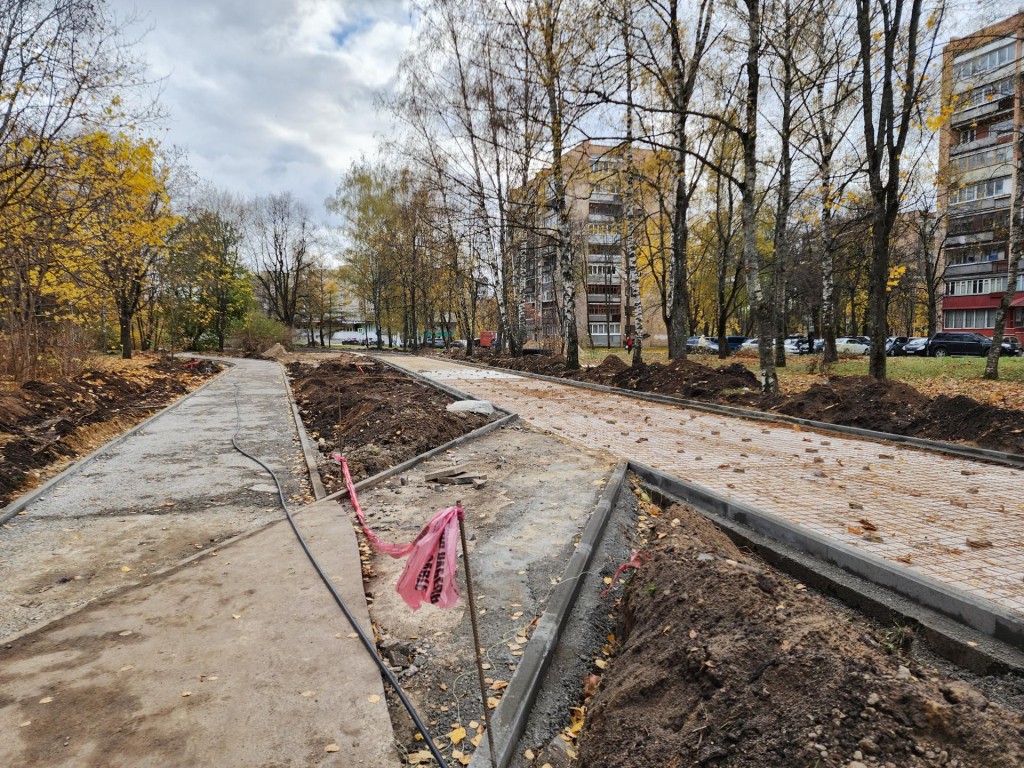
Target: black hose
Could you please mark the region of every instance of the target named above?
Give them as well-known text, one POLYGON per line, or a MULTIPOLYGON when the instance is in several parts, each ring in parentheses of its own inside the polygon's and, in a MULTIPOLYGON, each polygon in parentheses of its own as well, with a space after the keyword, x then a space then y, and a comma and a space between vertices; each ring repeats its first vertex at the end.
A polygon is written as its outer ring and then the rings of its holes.
POLYGON ((235 389, 236 428, 231 440, 232 446, 240 453, 262 467, 273 479, 277 488, 280 503, 295 535, 309 560, 362 643, 396 693, 418 729, 439 766, 447 766, 447 762, 431 737, 425 725, 392 672, 378 654, 375 645, 358 623, 345 602, 311 551, 300 532, 288 507, 281 483, 273 470, 261 460, 247 452, 238 445, 237 438, 241 428, 240 404, 237 385, 235 389))

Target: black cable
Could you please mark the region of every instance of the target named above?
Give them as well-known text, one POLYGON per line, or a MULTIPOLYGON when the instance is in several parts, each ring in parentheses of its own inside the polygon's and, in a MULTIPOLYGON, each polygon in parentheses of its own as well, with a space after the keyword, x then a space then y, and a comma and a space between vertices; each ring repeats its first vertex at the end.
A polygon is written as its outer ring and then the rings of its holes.
POLYGON ((362 644, 393 688, 418 729, 439 766, 448 766, 447 762, 434 742, 416 710, 390 669, 378 655, 375 645, 358 623, 345 602, 316 559, 300 532, 288 507, 281 483, 274 471, 261 460, 247 452, 239 446, 236 439, 241 429, 240 406, 237 384, 235 390, 236 428, 231 440, 232 445, 237 451, 262 467, 274 480, 282 507, 294 533, 309 560, 347 619, 353 629, 357 633, 362 644))

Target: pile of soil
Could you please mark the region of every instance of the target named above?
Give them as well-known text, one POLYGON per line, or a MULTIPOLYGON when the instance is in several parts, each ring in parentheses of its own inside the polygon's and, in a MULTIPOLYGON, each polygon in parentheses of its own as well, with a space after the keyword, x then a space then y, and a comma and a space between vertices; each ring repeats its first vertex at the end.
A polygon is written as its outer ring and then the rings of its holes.
MULTIPOLYGON (((483 426, 491 417, 469 413, 453 413, 446 410, 453 398, 381 363, 366 361, 329 360, 314 366, 293 362, 286 367, 306 430, 317 442, 319 450, 325 454, 339 453, 345 456, 354 479, 373 475, 483 426)), ((324 462, 320 468, 321 477, 328 493, 345 487, 340 468, 332 462, 324 462)))
POLYGON ((718 529, 691 509, 678 506, 664 511, 648 549, 653 561, 640 567, 627 586, 620 619, 621 652, 606 673, 589 709, 580 755, 585 768, 658 768, 711 765, 726 768, 761 768, 768 766, 867 768, 875 766, 970 768, 1011 768, 1024 765, 1024 716, 990 701, 972 685, 920 666, 900 649, 910 636, 906 631, 885 633, 851 612, 833 607, 821 597, 738 550, 718 529))
POLYGON ((673 360, 666 363, 653 363, 641 365, 637 368, 627 367, 611 381, 612 385, 626 389, 697 399, 739 401, 750 400, 755 397, 760 388, 756 377, 742 364, 734 363, 714 368, 688 360, 673 360))
POLYGON ((542 355, 524 355, 520 357, 514 357, 507 355, 494 355, 482 356, 479 362, 498 367, 544 375, 560 377, 569 375, 565 368, 565 359, 562 355, 550 354, 542 355))
POLYGON ((936 440, 971 442, 988 449, 1024 454, 1024 413, 980 402, 964 396, 929 398, 907 384, 889 380, 881 381, 865 376, 834 377, 827 382, 815 384, 803 392, 772 400, 765 400, 763 405, 784 414, 819 421, 936 440))
POLYGON ((0 394, 0 506, 6 504, 33 484, 45 478, 49 467, 79 456, 85 448, 91 448, 88 433, 97 431, 97 425, 109 424, 118 432, 147 417, 166 404, 195 388, 204 379, 220 371, 220 366, 209 361, 193 362, 154 357, 143 369, 103 370, 88 369, 72 379, 59 381, 28 381, 17 388, 0 394))
POLYGON ((815 383, 806 390, 780 399, 771 404, 776 411, 790 416, 898 434, 910 434, 927 409, 931 400, 906 383, 888 380, 883 381, 867 376, 849 376, 831 379, 827 382, 815 383))

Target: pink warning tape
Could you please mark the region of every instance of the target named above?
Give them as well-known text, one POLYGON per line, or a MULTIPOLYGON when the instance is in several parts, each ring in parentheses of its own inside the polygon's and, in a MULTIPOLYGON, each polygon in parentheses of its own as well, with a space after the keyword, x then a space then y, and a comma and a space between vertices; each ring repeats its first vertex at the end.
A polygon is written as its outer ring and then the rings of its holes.
POLYGON ((614 586, 621 574, 630 569, 638 569, 644 564, 651 561, 651 555, 643 551, 634 551, 630 560, 622 564, 615 572, 608 587, 600 594, 604 596, 608 594, 614 586))
POLYGON ((457 550, 459 537, 458 525, 465 515, 460 504, 437 512, 423 527, 411 543, 398 545, 382 542, 370 528, 358 500, 345 457, 335 453, 333 457, 341 466, 347 490, 358 520, 365 534, 375 549, 394 558, 409 557, 395 589, 412 609, 416 610, 425 602, 445 609, 454 606, 460 598, 456 581, 457 550))

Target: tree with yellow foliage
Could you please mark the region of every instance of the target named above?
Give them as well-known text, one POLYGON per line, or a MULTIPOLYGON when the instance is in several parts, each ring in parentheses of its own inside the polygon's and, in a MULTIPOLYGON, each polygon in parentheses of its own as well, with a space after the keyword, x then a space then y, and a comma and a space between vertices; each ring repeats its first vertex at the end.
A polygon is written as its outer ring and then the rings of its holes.
POLYGON ((83 223, 81 254, 85 267, 81 272, 82 278, 110 299, 117 312, 122 356, 131 359, 133 348, 132 322, 141 305, 146 288, 153 278, 157 258, 167 247, 169 237, 179 218, 172 213, 167 187, 169 171, 162 163, 156 142, 95 131, 81 140, 82 151, 73 180, 89 201, 88 214, 83 223))

